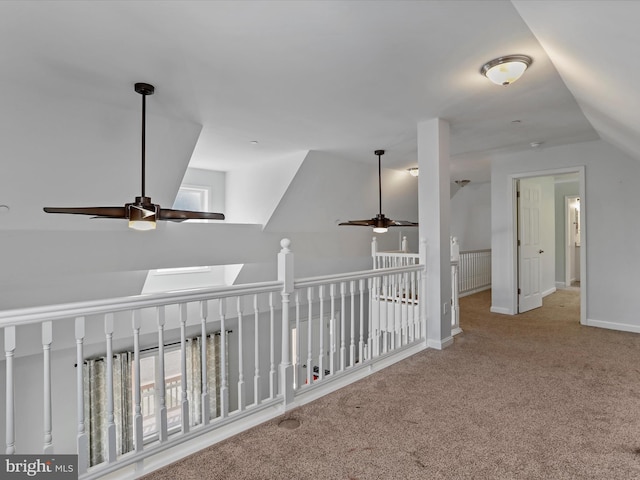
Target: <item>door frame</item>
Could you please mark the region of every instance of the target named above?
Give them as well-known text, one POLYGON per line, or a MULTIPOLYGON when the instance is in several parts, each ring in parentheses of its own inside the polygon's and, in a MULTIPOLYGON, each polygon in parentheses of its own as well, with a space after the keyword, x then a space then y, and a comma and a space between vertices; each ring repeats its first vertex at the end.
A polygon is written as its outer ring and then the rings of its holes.
POLYGON ((586 194, 585 175, 585 165, 579 166, 519 173, 509 175, 508 179, 511 189, 511 194, 507 197, 508 209, 511 213, 510 224, 512 247, 512 271, 511 275, 512 281, 511 295, 512 299, 512 312, 517 315, 518 309, 518 249, 517 242, 518 238, 517 225, 518 206, 517 199, 517 181, 523 178, 540 177, 572 173, 578 173, 580 204, 581 239, 580 260, 580 281, 581 285, 580 294, 580 321, 581 325, 587 325, 587 268, 586 256, 588 245, 588 234, 586 216, 588 201, 586 194))

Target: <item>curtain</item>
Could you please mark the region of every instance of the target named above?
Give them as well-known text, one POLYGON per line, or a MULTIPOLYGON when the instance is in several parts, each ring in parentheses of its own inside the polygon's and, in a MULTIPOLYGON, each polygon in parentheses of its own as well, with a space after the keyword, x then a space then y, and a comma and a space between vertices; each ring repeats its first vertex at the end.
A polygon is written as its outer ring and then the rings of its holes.
POLYGON ((103 358, 85 360, 83 365, 85 422, 85 427, 89 440, 89 464, 90 466, 102 463, 105 459, 103 452, 106 441, 106 429, 102 427, 106 422, 106 370, 103 358))
MULTIPOLYGON (((106 449, 108 444, 107 433, 107 378, 106 357, 85 360, 83 365, 84 391, 85 425, 89 439, 89 465, 92 466, 106 461, 107 457, 106 449)), ((126 352, 113 355, 113 385, 114 407, 114 422, 116 426, 116 454, 119 455, 131 451, 133 447, 131 368, 133 352, 126 352)))
MULTIPOLYGON (((189 417, 191 426, 202 423, 202 364, 201 360, 202 336, 187 339, 186 355, 187 359, 187 395, 189 403, 189 417)), ((209 420, 220 415, 221 360, 220 344, 222 335, 218 334, 207 335, 205 344, 207 360, 207 392, 209 396, 209 420)), ((228 372, 228 336, 227 334, 225 366, 226 372, 228 372)))
POLYGON ((134 446, 133 423, 132 372, 133 352, 125 352, 114 355, 113 362, 114 411, 115 422, 116 426, 116 451, 118 455, 126 453, 133 450, 134 446))

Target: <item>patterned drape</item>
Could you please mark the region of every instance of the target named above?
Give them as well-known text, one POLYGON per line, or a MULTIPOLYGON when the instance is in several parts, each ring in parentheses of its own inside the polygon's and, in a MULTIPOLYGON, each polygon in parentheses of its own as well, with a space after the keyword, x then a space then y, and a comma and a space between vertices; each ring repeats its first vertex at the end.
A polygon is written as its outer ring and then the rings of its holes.
MULTIPOLYGON (((191 426, 202 423, 202 400, 201 396, 202 390, 201 336, 187 339, 186 363, 187 367, 187 395, 189 403, 189 417, 191 426)), ((207 389, 209 397, 209 419, 215 418, 220 415, 221 359, 220 349, 221 339, 221 334, 208 335, 205 343, 207 362, 207 389)), ((228 373, 228 336, 227 334, 225 368, 228 373)))
MULTIPOLYGON (((107 455, 106 449, 108 444, 107 433, 107 378, 106 357, 85 360, 83 367, 84 389, 85 424, 89 439, 89 462, 90 466, 106 461, 107 455)), ((125 352, 113 355, 113 384, 114 406, 114 421, 116 428, 116 454, 119 455, 131 451, 133 446, 131 368, 133 353, 125 352)))
MULTIPOLYGON (((107 434, 107 378, 106 357, 85 360, 83 367, 84 371, 84 390, 85 424, 89 440, 89 465, 93 466, 106 461, 108 441, 107 434)), ((120 455, 134 450, 132 372, 133 352, 124 352, 113 355, 114 422, 116 427, 116 454, 120 455)), ((189 416, 191 426, 202 423, 202 401, 201 336, 187 339, 186 351, 187 381, 187 392, 190 408, 189 416)), ((213 419, 220 415, 221 361, 221 335, 218 333, 207 336, 205 344, 207 359, 207 377, 209 400, 209 418, 213 419)), ((227 334, 225 368, 228 373, 228 336, 227 334)))
POLYGON ((133 450, 134 446, 133 423, 132 374, 132 364, 134 356, 132 352, 126 352, 115 354, 113 360, 114 404, 114 413, 116 428, 116 452, 118 455, 126 453, 133 450))

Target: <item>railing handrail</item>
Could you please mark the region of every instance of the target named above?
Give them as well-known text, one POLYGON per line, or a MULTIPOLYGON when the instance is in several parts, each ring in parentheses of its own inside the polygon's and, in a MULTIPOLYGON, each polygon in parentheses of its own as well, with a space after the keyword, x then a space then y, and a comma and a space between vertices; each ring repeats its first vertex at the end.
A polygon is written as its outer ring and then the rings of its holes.
POLYGON ((33 307, 0 311, 0 328, 54 320, 115 312, 207 300, 213 300, 226 297, 275 292, 279 292, 282 288, 284 282, 278 280, 265 282, 207 288, 130 296, 88 301, 33 307))
POLYGON ((379 256, 398 257, 414 257, 418 258, 420 254, 416 253, 404 252, 393 251, 391 252, 377 252, 376 251, 375 256, 379 256))
POLYGON ((470 250, 464 251, 460 251, 460 254, 480 253, 482 253, 491 252, 491 248, 487 248, 489 249, 470 250))
POLYGON ((424 265, 419 264, 407 265, 408 266, 384 268, 338 274, 324 276, 312 277, 293 281, 295 289, 311 287, 333 282, 357 280, 361 279, 379 277, 379 276, 400 273, 406 273, 416 271, 421 271, 424 267, 424 265))

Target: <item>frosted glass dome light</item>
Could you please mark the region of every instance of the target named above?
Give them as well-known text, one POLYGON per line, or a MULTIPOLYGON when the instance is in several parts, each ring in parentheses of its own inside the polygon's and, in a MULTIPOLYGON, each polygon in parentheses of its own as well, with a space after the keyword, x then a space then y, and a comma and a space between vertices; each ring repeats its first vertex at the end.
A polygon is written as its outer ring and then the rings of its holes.
POLYGON ((490 61, 483 65, 480 72, 495 84, 504 86, 509 85, 519 79, 527 68, 532 64, 532 58, 525 55, 510 55, 508 56, 500 57, 490 61))

